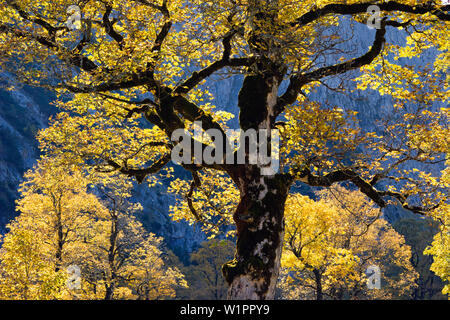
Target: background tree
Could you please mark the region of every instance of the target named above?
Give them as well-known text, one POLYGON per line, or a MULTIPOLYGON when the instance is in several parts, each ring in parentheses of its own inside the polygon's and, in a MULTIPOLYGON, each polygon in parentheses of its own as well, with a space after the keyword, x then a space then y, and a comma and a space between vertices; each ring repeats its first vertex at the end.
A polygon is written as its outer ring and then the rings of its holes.
MULTIPOLYGON (((40 135, 46 152, 62 154, 72 162, 98 165, 99 170, 117 171, 135 178, 140 182, 164 168, 170 160, 170 151, 178 144, 169 139, 176 128, 192 128, 192 122, 201 120, 204 129, 225 130, 212 110, 203 84, 219 73, 244 75, 238 99, 240 129, 274 129, 285 114, 294 124, 284 137, 286 167, 279 174, 264 176, 261 172, 264 165, 251 163, 247 152, 245 164, 182 164, 193 173, 205 167, 226 173, 238 187, 240 199, 233 216, 237 233, 236 259, 223 267, 225 278, 230 285, 229 298, 246 299, 268 299, 273 298, 282 249, 284 205, 290 188, 296 180, 313 186, 326 187, 336 182, 350 181, 382 208, 387 204, 387 198, 394 198, 404 207, 418 213, 425 213, 444 200, 437 179, 425 173, 419 176, 407 171, 402 166, 409 162, 435 163, 440 160, 441 149, 435 144, 423 148, 422 140, 412 139, 410 134, 397 135, 402 129, 427 132, 427 125, 440 115, 426 112, 420 123, 415 117, 407 117, 384 137, 362 134, 354 125, 348 124, 339 108, 312 101, 305 97, 315 86, 350 88, 341 76, 356 77, 354 70, 364 71, 358 82, 361 90, 372 89, 415 105, 430 106, 434 102, 448 99, 443 78, 446 71, 448 7, 428 1, 362 1, 219 0, 215 1, 141 0, 79 1, 83 17, 81 30, 66 27, 66 11, 72 0, 40 1, 1 0, 0 41, 2 69, 14 72, 22 82, 54 88, 64 99, 71 92, 73 100, 59 105, 72 111, 56 117, 53 127, 40 135), (367 23, 367 8, 375 3, 383 16, 378 30, 366 32, 375 40, 365 52, 343 52, 340 44, 359 40, 346 36, 342 29, 347 24, 367 23), (430 48, 439 50, 435 62, 427 69, 416 66, 403 66, 394 62, 397 58, 420 55, 430 48), (407 43, 403 48, 387 43, 387 30, 405 29, 409 34, 407 43), (302 140, 302 122, 315 129, 302 140), (396 190, 393 186, 398 178, 412 179, 396 190), (418 194, 422 199, 416 203, 410 198, 418 194), (141 126, 141 119, 147 120, 148 127, 141 126)), ((203 149, 208 147, 200 141, 190 141, 203 149)))
POLYGON ((98 214, 105 209, 96 196, 88 190, 92 184, 75 165, 70 167, 55 165, 51 162, 54 160, 43 158, 33 170, 29 170, 24 176, 25 180, 21 186, 20 193, 21 197, 17 202, 17 211, 21 212, 21 225, 28 228, 32 231, 43 236, 42 242, 44 246, 48 246, 48 251, 54 254, 55 271, 59 270, 61 265, 66 264, 64 256, 72 250, 71 244, 79 240, 80 236, 77 231, 90 223, 89 215, 98 214))
MULTIPOLYGON (((450 233, 449 229, 450 213, 450 208, 447 203, 434 211, 433 216, 439 223, 439 231, 434 237, 432 245, 426 249, 425 254, 429 254, 433 256, 433 263, 430 269, 444 281, 445 285, 442 291, 443 294, 450 295, 450 233)), ((450 185, 450 168, 447 166, 443 174, 443 182, 450 185)))
POLYGON ((96 196, 86 191, 90 182, 74 167, 54 167, 49 159, 42 159, 34 170, 29 170, 25 175, 26 180, 22 183, 20 191, 21 197, 17 202, 17 210, 22 213, 12 222, 8 225, 9 231, 5 237, 1 250, 0 261, 3 271, 1 285, 4 297, 10 298, 35 299, 46 299, 69 298, 70 294, 66 289, 66 269, 72 260, 73 252, 82 249, 79 230, 86 226, 90 221, 89 215, 105 210, 96 196))
POLYGON ((62 292, 65 286, 66 276, 55 271, 55 265, 51 263, 51 258, 42 253, 39 242, 36 239, 35 233, 29 230, 21 228, 15 220, 7 227, 11 230, 4 238, 0 252, 0 299, 18 299, 22 300, 31 299, 47 299, 68 298, 62 292))
POLYGON ((22 184, 21 197, 17 203, 17 208, 21 213, 8 227, 9 231, 5 236, 0 252, 0 289, 1 297, 12 299, 122 299, 142 299, 173 298, 177 286, 186 286, 183 276, 178 269, 169 267, 162 258, 161 245, 162 240, 147 232, 133 215, 140 205, 127 202, 131 185, 129 180, 114 175, 87 176, 76 167, 54 166, 58 159, 44 159, 33 169, 26 174, 26 181, 22 184), (67 271, 70 266, 77 266, 80 271, 80 288, 68 286, 69 275, 67 271))
POLYGON ((201 248, 191 254, 190 260, 191 264, 183 269, 189 288, 179 291, 179 297, 186 299, 213 300, 222 300, 226 298, 228 286, 221 272, 222 265, 233 257, 234 245, 232 241, 213 239, 202 244, 201 248))
POLYGON ((358 191, 349 191, 341 187, 321 192, 321 200, 315 201, 299 194, 289 195, 286 208, 286 222, 285 245, 282 260, 285 276, 281 284, 285 297, 293 299, 324 299, 405 298, 415 286, 415 281, 418 275, 411 264, 411 248, 405 244, 404 238, 400 235, 384 220, 380 218, 381 213, 368 198, 358 191), (382 286, 380 290, 368 290, 366 284, 367 278, 365 274, 368 267, 374 265, 381 269, 381 282, 382 286))
POLYGON ((405 237, 406 244, 411 247, 412 254, 411 258, 411 262, 414 268, 418 272, 419 277, 416 281, 417 285, 413 290, 411 294, 411 299, 417 300, 442 299, 446 297, 441 293, 444 286, 442 281, 439 278, 430 268, 433 262, 433 257, 424 254, 424 250, 431 245, 434 237, 439 230, 439 224, 430 218, 420 219, 417 217, 406 217, 395 221, 392 225, 397 232, 405 237))
POLYGON ((183 276, 177 268, 167 266, 161 250, 162 239, 148 233, 134 215, 140 209, 140 205, 129 201, 131 194, 132 184, 130 180, 118 175, 101 175, 96 181, 96 190, 100 193, 107 210, 101 214, 97 215, 96 219, 88 229, 84 240, 88 245, 88 250, 77 258, 80 266, 84 266, 81 270, 87 270, 86 274, 89 285, 86 294, 107 299, 160 299, 175 298, 175 288, 187 286, 183 276), (89 270, 96 270, 90 273, 89 270), (86 266, 86 261, 90 262, 86 266))

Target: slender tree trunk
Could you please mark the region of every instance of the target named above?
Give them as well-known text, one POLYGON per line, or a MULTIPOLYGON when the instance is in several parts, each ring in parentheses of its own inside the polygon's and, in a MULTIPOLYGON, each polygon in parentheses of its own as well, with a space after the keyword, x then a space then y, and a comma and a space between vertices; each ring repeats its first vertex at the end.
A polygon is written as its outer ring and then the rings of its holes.
POLYGON ((61 194, 57 200, 56 201, 56 197, 53 197, 55 203, 54 204, 55 209, 56 213, 56 226, 57 240, 57 244, 55 256, 56 262, 55 268, 55 272, 57 272, 61 269, 62 265, 62 255, 64 243, 64 237, 62 219, 62 211, 61 200, 62 196, 61 194))
POLYGON ((105 300, 112 300, 113 298, 117 277, 117 272, 115 263, 116 251, 118 232, 118 217, 114 212, 111 216, 112 221, 111 222, 111 228, 110 241, 108 253, 108 261, 110 276, 109 281, 107 281, 106 286, 105 300))
POLYGON ((57 235, 57 245, 55 257, 56 261, 55 272, 57 272, 61 269, 62 263, 62 252, 64 243, 63 238, 62 225, 60 219, 60 215, 58 215, 57 235))
POLYGON ((319 270, 315 269, 313 271, 315 277, 316 287, 316 300, 323 300, 323 296, 322 281, 322 275, 319 270))

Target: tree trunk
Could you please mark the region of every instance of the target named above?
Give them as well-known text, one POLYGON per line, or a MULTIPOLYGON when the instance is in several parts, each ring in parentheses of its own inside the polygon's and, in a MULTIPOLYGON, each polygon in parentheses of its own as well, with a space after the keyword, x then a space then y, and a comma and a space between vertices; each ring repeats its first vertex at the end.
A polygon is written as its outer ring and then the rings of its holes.
POLYGON ((322 281, 322 275, 319 270, 315 269, 313 271, 315 277, 316 287, 316 300, 323 300, 323 296, 322 281))
POLYGON ((109 247, 108 254, 108 261, 110 276, 106 283, 105 300, 112 300, 113 298, 117 277, 117 272, 115 263, 116 257, 116 251, 118 232, 118 218, 116 214, 114 209, 112 214, 111 212, 111 230, 109 247))
MULTIPOLYGON (((235 259, 223 266, 223 275, 230 286, 228 292, 228 299, 263 300, 274 298, 276 284, 278 277, 284 233, 284 206, 290 186, 290 182, 284 174, 262 175, 264 163, 251 164, 249 160, 252 156, 249 149, 245 148, 246 162, 242 165, 237 165, 229 174, 240 190, 240 202, 233 216, 237 230, 237 242, 235 259)), ((274 108, 277 102, 277 96, 279 85, 283 78, 284 70, 281 66, 266 58, 262 58, 252 66, 253 73, 245 77, 238 98, 238 105, 240 110, 239 122, 241 130, 274 130, 274 122, 276 117, 274 108)), ((262 40, 256 31, 249 43, 259 55, 258 46, 262 40)), ((266 142, 270 146, 271 133, 266 142)))
POLYGON ((241 184, 241 200, 235 213, 234 218, 237 228, 237 246, 234 260, 223 266, 223 272, 226 280, 230 286, 228 292, 228 299, 235 300, 266 300, 274 298, 275 288, 278 277, 284 232, 284 206, 289 188, 289 184, 282 175, 276 175, 272 177, 265 177, 254 174, 253 178, 247 179, 241 184))
POLYGON ((62 196, 61 194, 57 200, 56 197, 53 197, 55 211, 56 213, 56 224, 57 242, 57 246, 55 255, 56 263, 55 268, 55 272, 57 272, 61 269, 62 265, 62 255, 64 243, 64 237, 62 219, 62 209, 61 200, 62 196))

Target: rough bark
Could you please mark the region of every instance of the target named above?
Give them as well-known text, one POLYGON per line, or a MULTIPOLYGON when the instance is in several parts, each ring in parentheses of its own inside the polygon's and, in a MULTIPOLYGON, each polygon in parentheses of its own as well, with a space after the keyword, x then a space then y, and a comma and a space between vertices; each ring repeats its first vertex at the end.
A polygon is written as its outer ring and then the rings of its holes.
POLYGON ((58 272, 61 268, 63 263, 62 259, 63 247, 65 242, 64 240, 64 236, 62 218, 62 208, 61 201, 62 195, 59 195, 59 197, 52 195, 54 206, 54 207, 56 214, 56 225, 55 225, 57 237, 57 244, 55 256, 56 263, 55 268, 55 272, 58 272))
POLYGON ((111 232, 109 240, 108 259, 109 270, 110 274, 110 278, 106 281, 105 288, 106 289, 105 296, 105 300, 112 300, 114 295, 115 286, 116 286, 117 275, 116 264, 115 266, 116 258, 116 254, 118 231, 118 218, 114 211, 111 215, 112 222, 111 223, 111 232))
MULTIPOLYGON (((226 280, 230 286, 228 293, 228 299, 262 300, 273 299, 279 270, 284 233, 284 207, 291 182, 282 174, 267 176, 261 174, 262 166, 251 164, 247 163, 236 167, 230 174, 240 189, 240 202, 234 214, 234 219, 237 229, 237 242, 235 259, 223 266, 223 272, 226 280)), ((283 73, 279 66, 268 61, 263 61, 253 66, 255 74, 246 76, 239 95, 239 105, 240 111, 239 120, 241 129, 245 130, 252 129, 273 129, 274 116, 273 109, 276 103, 278 87, 283 73), (260 73, 256 70, 265 70, 260 73)), ((246 149, 247 161, 249 156, 246 149)))
POLYGON ((314 269, 313 271, 315 279, 316 285, 316 300, 323 300, 323 296, 322 281, 322 276, 321 272, 318 269, 314 269))
POLYGON ((240 202, 234 215, 234 219, 237 227, 237 243, 235 259, 223 266, 223 272, 226 280, 230 286, 228 293, 228 299, 261 300, 273 299, 279 270, 284 232, 284 207, 289 188, 289 184, 282 175, 276 175, 272 177, 264 177, 256 174, 242 181, 241 187, 243 188, 240 202))

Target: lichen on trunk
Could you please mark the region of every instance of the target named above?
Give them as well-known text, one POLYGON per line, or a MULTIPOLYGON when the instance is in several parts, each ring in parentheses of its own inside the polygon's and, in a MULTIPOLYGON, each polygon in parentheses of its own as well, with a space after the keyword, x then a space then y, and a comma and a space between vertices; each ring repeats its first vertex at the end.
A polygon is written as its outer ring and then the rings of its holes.
MULTIPOLYGON (((236 167, 230 174, 240 190, 240 201, 233 217, 236 225, 237 233, 236 258, 223 266, 223 272, 226 280, 230 286, 227 299, 245 299, 260 300, 273 299, 279 271, 284 231, 284 207, 291 181, 281 172, 270 176, 263 175, 264 165, 247 163, 236 167)), ((253 73, 246 76, 239 94, 238 104, 240 109, 239 120, 241 129, 270 130, 274 129, 274 108, 277 102, 277 94, 284 72, 281 66, 268 58, 262 58, 251 67, 253 73)), ((263 40, 257 38, 259 33, 255 31, 253 39, 253 46, 256 52, 260 50, 256 44, 263 40)), ((246 161, 251 157, 246 149, 246 161)))
POLYGON ((223 266, 223 272, 226 280, 230 286, 227 299, 245 299, 260 300, 273 299, 279 271, 284 230, 284 206, 289 188, 289 184, 283 175, 279 174, 272 177, 264 177, 254 173, 251 177, 241 178, 241 200, 235 213, 234 218, 237 228, 237 242, 235 258, 223 266))

